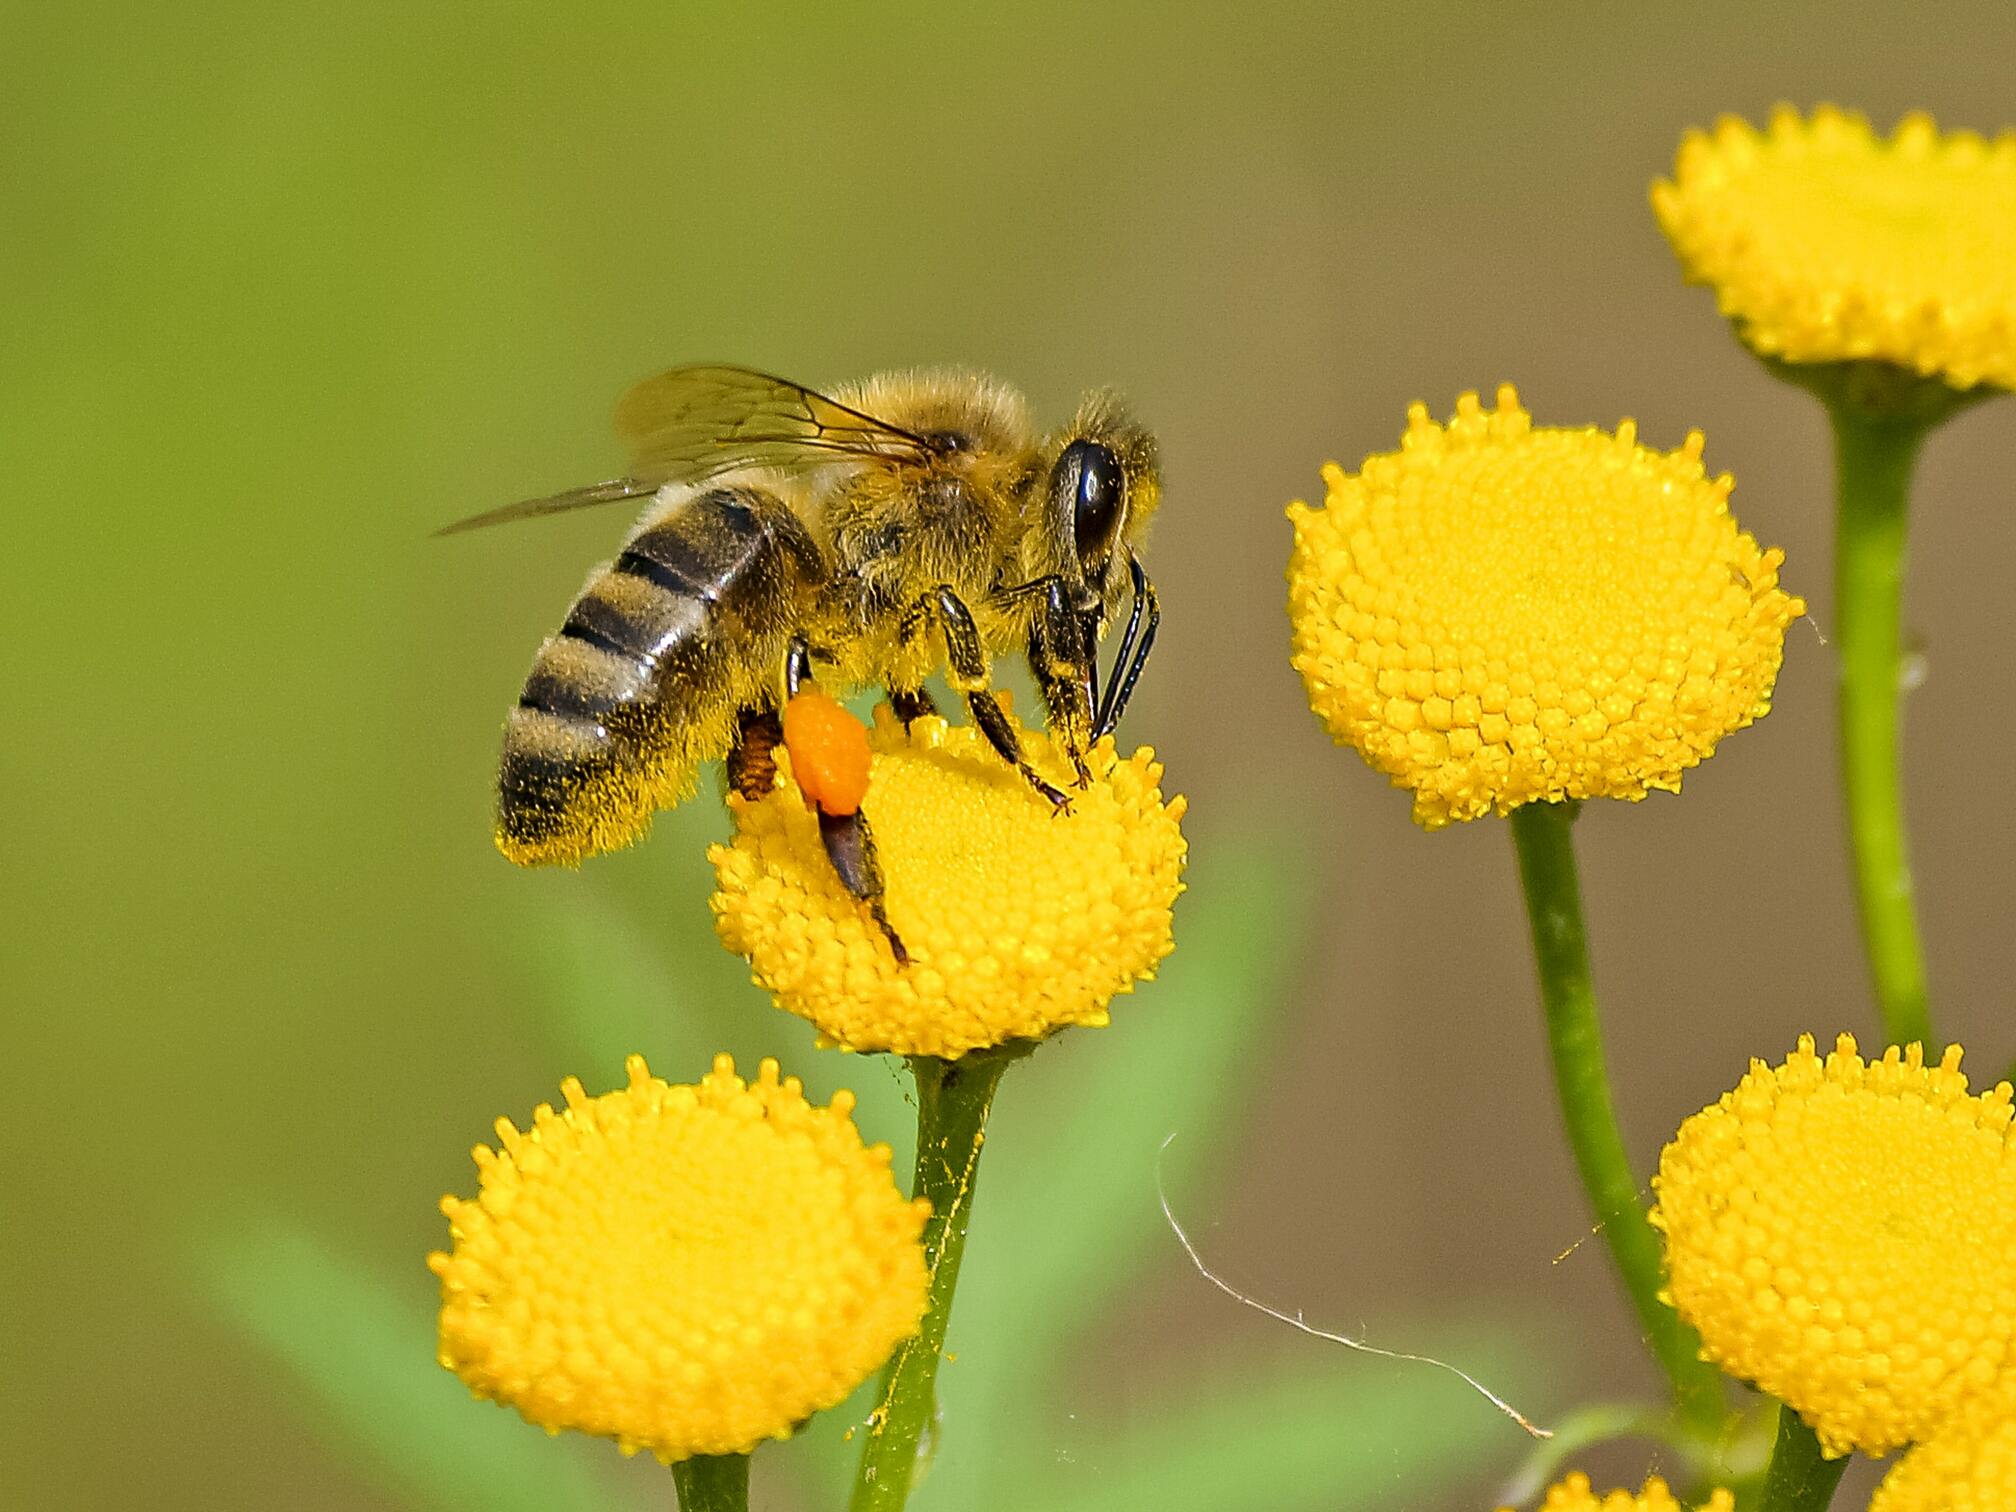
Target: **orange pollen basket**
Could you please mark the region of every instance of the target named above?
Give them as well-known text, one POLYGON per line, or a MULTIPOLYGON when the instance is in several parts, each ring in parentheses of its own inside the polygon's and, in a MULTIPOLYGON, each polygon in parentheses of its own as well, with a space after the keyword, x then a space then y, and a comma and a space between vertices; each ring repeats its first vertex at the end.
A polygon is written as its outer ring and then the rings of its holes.
POLYGON ((848 816, 858 812, 867 788, 870 769, 870 749, 866 726, 843 706, 815 686, 807 683, 788 701, 782 713, 785 748, 790 752, 792 774, 809 803, 825 815, 848 816))

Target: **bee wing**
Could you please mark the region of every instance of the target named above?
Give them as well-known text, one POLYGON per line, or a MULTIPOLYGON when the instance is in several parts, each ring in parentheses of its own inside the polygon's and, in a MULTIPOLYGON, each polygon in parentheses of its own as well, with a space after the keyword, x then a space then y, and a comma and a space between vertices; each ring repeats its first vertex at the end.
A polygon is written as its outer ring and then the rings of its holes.
POLYGON ((656 490, 657 483, 625 477, 579 488, 554 495, 518 501, 454 522, 435 531, 437 537, 517 520, 534 518, 650 494, 656 490))
POLYGON ((633 452, 632 475, 552 495, 515 502, 450 524, 434 533, 443 535, 638 497, 671 482, 697 482, 747 465, 791 469, 849 456, 889 460, 921 460, 944 448, 930 439, 901 429, 789 381, 742 367, 712 364, 677 367, 636 384, 617 404, 614 427, 633 452))
POLYGON ((742 466, 803 467, 846 456, 893 460, 922 460, 942 449, 929 439, 884 422, 790 381, 728 364, 678 367, 636 384, 616 405, 615 430, 631 447, 633 477, 653 482, 694 481, 742 466))

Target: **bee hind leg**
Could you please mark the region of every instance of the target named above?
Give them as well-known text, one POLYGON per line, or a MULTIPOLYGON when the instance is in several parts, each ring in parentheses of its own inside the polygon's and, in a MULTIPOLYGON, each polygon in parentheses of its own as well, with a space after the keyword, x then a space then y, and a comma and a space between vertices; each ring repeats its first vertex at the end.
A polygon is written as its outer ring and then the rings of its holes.
POLYGON ((738 712, 735 741, 725 760, 725 775, 730 791, 752 802, 774 789, 777 770, 775 750, 783 741, 783 730, 777 710, 770 707, 747 707, 738 712))
POLYGON ((822 842, 835 870, 848 892, 867 906, 872 917, 887 940, 899 965, 907 965, 911 957, 888 918, 885 907, 885 887, 873 839, 866 816, 858 811, 847 814, 831 814, 821 809, 816 810, 822 842))
MULTIPOLYGON (((832 738, 832 725, 821 735, 815 720, 809 748, 788 743, 782 716, 774 708, 745 713, 735 752, 731 754, 731 774, 750 748, 758 749, 770 768, 770 782, 775 780, 774 746, 781 743, 794 752, 794 765, 818 822, 823 848, 847 892, 865 904, 900 966, 909 964, 910 955, 886 914, 884 882, 869 822, 859 807, 860 792, 834 793, 809 780, 809 772, 821 770, 820 753, 832 738), (810 762, 810 768, 795 765, 800 758, 810 762)), ((795 701, 802 694, 828 705, 842 727, 852 731, 864 762, 867 756, 866 737, 855 718, 821 695, 813 682, 810 646, 802 635, 795 635, 787 648, 783 680, 788 698, 795 701)))

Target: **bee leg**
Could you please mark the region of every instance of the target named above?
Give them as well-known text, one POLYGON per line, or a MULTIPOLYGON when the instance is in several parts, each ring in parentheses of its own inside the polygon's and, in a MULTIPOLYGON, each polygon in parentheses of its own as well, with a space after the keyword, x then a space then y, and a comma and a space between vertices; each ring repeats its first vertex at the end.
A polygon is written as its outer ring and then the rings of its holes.
POLYGON ((793 636, 787 649, 784 673, 785 686, 787 698, 796 695, 803 684, 812 679, 812 662, 809 644, 802 634, 793 636))
MULTIPOLYGON (((860 791, 836 795, 847 802, 847 812, 838 812, 825 806, 837 796, 814 783, 803 788, 819 825, 823 848, 845 889, 866 906, 900 966, 909 964, 909 954, 886 915, 885 886, 868 820, 858 807, 860 791)), ((774 710, 761 710, 743 724, 744 732, 754 731, 758 740, 770 739, 770 748, 764 751, 774 781, 774 746, 783 742, 796 758, 818 764, 818 749, 826 744, 815 725, 807 748, 786 743, 783 716, 774 710)), ((810 646, 803 635, 794 635, 787 649, 783 679, 788 699, 795 701, 802 692, 825 701, 813 682, 810 646)), ((861 754, 867 756, 866 736, 853 716, 835 708, 840 719, 862 741, 861 754)), ((735 769, 735 754, 731 753, 731 771, 735 769)))
POLYGON ((1059 812, 1069 812, 1069 797, 1034 771, 1022 750, 1020 740, 990 686, 989 669, 982 641, 968 608, 949 585, 941 585, 923 601, 927 611, 935 609, 944 633, 949 675, 952 686, 963 694, 973 719, 998 754, 1017 769, 1024 779, 1059 812))
POLYGON ((993 692, 983 688, 965 694, 969 710, 985 737, 1001 757, 1016 768, 1027 782, 1060 813, 1069 813, 1071 805, 1068 795, 1047 781, 1031 767, 1021 749, 1017 734, 993 692))
POLYGON ((907 730, 917 719, 937 714, 938 710, 935 702, 927 689, 891 689, 889 695, 892 708, 907 730))
POLYGON ((1098 715, 1093 734, 1094 741, 1113 732, 1132 695, 1155 641, 1160 619, 1159 600, 1137 557, 1129 554, 1129 569, 1133 587, 1133 600, 1129 618, 1115 662, 1113 679, 1098 715))
POLYGON ((888 919, 884 904, 885 888, 872 835, 865 814, 858 812, 842 815, 817 810, 822 843, 847 892, 866 904, 873 918, 887 940, 899 965, 907 965, 911 957, 888 919))
POLYGON ((736 737, 725 761, 725 773, 730 790, 748 800, 759 799, 774 788, 776 776, 775 748, 783 741, 783 731, 777 710, 765 707, 747 707, 738 712, 736 737))
POLYGON ((1077 788, 1087 788, 1092 780, 1084 758, 1097 700, 1092 683, 1096 677, 1096 661, 1090 654, 1096 622, 1072 610, 1060 577, 1048 581, 1042 605, 1031 627, 1028 650, 1029 666, 1045 701, 1051 728, 1061 735, 1074 767, 1077 788))

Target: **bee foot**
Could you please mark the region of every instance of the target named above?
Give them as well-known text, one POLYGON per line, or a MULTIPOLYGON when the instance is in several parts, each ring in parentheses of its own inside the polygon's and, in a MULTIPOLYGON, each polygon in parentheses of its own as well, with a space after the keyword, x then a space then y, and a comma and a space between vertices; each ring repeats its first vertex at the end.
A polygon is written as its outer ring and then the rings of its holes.
POLYGON ((918 719, 939 713, 936 704, 928 692, 920 689, 915 691, 891 691, 889 702, 907 734, 918 719))
POLYGON ((1045 795, 1051 801, 1053 817, 1068 817, 1074 811, 1070 795, 1054 788, 1047 788, 1045 795))
POLYGON ((871 912, 876 922, 891 948, 894 958, 899 966, 907 966, 910 962, 911 958, 901 938, 890 923, 879 903, 871 904, 871 912))

